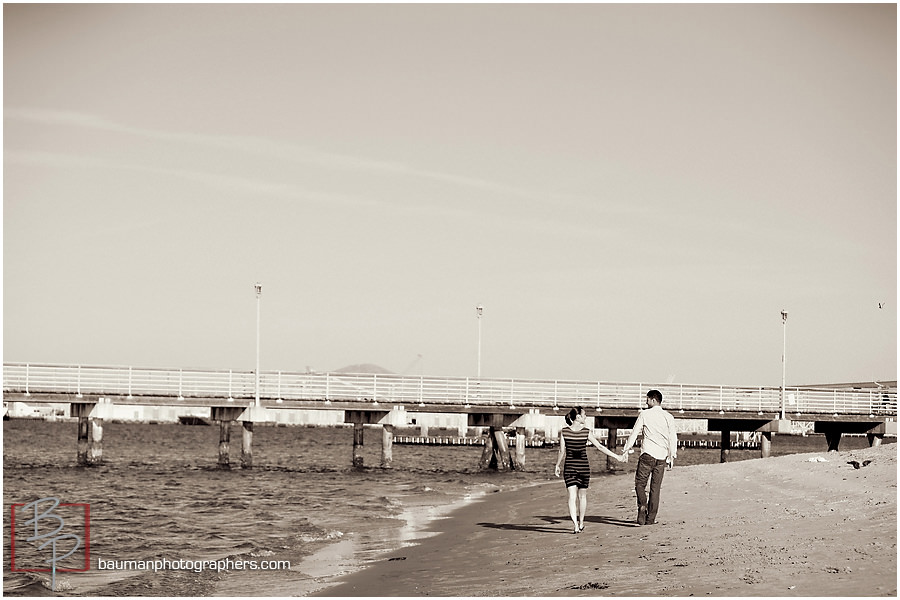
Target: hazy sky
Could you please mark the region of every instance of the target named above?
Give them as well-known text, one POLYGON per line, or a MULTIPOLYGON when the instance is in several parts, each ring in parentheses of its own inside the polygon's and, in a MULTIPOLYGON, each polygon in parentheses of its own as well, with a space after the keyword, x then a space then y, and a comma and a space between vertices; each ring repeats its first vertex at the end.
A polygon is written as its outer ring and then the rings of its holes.
POLYGON ((482 303, 482 376, 775 386, 781 385, 782 309, 787 309, 787 385, 897 378, 897 5, 532 5, 4 5, 3 359, 9 361, 251 370, 256 362, 256 281, 261 282, 261 368, 265 370, 332 370, 362 362, 414 375, 475 376, 479 330, 474 307, 482 303))

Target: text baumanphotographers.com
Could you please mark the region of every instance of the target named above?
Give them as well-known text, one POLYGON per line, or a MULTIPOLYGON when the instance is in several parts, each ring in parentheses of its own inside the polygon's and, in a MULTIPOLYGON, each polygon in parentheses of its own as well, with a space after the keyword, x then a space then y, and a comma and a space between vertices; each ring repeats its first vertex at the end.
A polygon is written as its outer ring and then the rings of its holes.
POLYGON ((213 560, 158 559, 146 560, 110 560, 98 559, 98 570, 130 570, 151 571, 155 572, 167 570, 186 570, 198 573, 207 570, 219 572, 235 570, 290 570, 290 562, 274 560, 266 561, 225 559, 213 560))

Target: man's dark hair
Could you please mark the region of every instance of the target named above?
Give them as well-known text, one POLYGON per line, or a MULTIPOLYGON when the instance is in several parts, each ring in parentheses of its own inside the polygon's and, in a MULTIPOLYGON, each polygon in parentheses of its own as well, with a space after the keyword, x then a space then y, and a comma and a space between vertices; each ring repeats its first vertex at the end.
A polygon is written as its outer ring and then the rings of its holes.
POLYGON ((647 397, 652 399, 661 404, 662 402, 662 395, 660 391, 654 389, 647 392, 647 397))

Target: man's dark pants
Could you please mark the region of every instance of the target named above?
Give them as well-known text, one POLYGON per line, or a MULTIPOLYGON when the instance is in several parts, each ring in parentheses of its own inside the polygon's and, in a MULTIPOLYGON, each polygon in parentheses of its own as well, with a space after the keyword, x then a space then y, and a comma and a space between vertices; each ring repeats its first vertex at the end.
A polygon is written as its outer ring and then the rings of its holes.
POLYGON ((649 454, 641 453, 635 476, 635 488, 639 512, 638 516, 639 524, 642 520, 641 516, 645 517, 647 523, 654 523, 656 518, 659 505, 660 490, 666 466, 666 460, 658 460, 649 454), (648 478, 650 482, 649 501, 647 497, 646 490, 648 478))

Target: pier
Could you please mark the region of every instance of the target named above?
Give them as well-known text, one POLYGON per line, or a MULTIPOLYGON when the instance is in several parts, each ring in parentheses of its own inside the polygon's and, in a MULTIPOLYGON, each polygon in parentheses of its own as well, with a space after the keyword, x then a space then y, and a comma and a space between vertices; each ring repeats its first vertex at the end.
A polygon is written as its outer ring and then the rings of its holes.
POLYGON ((897 383, 864 388, 777 388, 648 383, 412 376, 371 374, 268 372, 203 370, 19 363, 4 363, 3 381, 4 402, 49 403, 69 404, 69 414, 79 420, 77 451, 79 465, 102 463, 103 421, 112 418, 115 406, 177 406, 209 410, 209 418, 220 424, 219 467, 231 468, 230 422, 242 423, 240 465, 252 469, 253 424, 279 421, 279 411, 305 410, 336 411, 354 428, 352 462, 361 467, 365 427, 379 427, 382 447, 381 467, 391 467, 393 443, 410 443, 395 439, 394 429, 408 426, 415 413, 440 413, 464 415, 468 426, 486 429, 489 435, 475 439, 485 446, 481 466, 495 465, 498 470, 525 469, 525 450, 535 429, 548 419, 559 420, 571 406, 584 406, 596 429, 607 429, 607 445, 613 452, 620 443, 619 430, 631 430, 651 388, 663 392, 663 407, 677 419, 706 419, 708 431, 721 431, 721 460, 725 462, 732 447, 731 432, 758 432, 760 456, 769 456, 772 434, 790 432, 791 421, 813 421, 815 433, 825 433, 829 450, 836 450, 844 433, 866 434, 871 445, 879 444, 885 434, 897 435, 897 383), (506 431, 515 433, 509 440, 506 431))

